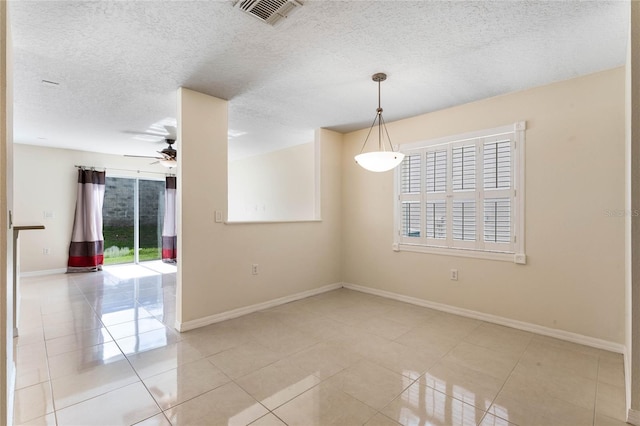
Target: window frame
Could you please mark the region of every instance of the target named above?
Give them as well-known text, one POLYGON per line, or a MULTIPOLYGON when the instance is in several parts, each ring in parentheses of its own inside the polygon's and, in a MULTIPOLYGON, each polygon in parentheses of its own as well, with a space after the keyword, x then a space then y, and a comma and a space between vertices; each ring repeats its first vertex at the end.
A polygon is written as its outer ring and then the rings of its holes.
POLYGON ((392 247, 394 251, 407 251, 505 261, 521 264, 526 264, 525 243, 525 145, 526 122, 521 121, 514 124, 435 139, 404 144, 395 148, 407 156, 420 154, 420 193, 402 193, 402 164, 394 170, 394 239, 392 247), (484 189, 483 173, 484 164, 483 151, 485 142, 504 140, 507 136, 512 143, 511 156, 511 189, 484 189), (511 204, 510 225, 512 238, 510 243, 499 243, 485 242, 484 220, 477 221, 484 216, 485 200, 509 198, 511 204), (454 147, 475 145, 475 176, 476 184, 474 189, 469 191, 453 191, 453 182, 452 151, 454 147), (475 241, 453 240, 453 216, 452 209, 454 201, 474 200, 476 212, 475 241), (425 187, 427 174, 426 159, 427 152, 447 150, 446 167, 446 192, 434 193, 429 198, 425 187), (443 201, 446 205, 446 239, 434 239, 427 235, 426 210, 428 201, 443 201), (408 202, 420 202, 420 226, 421 232, 419 237, 402 237, 402 204, 408 202))

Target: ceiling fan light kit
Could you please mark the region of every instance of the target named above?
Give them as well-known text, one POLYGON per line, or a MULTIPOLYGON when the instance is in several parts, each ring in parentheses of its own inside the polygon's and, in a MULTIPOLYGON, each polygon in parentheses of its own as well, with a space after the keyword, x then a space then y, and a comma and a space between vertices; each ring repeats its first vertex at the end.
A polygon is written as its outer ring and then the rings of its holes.
POLYGON ((174 159, 163 159, 158 162, 163 166, 169 168, 173 168, 177 166, 177 161, 174 159))
POLYGON ((177 166, 177 151, 171 146, 175 143, 175 139, 166 138, 165 141, 168 145, 167 147, 157 153, 159 153, 164 157, 159 159, 159 163, 165 167, 172 168, 177 166))
POLYGON ((404 159, 404 153, 394 151, 382 114, 383 110, 381 107, 380 96, 380 83, 386 80, 387 76, 385 73, 377 73, 372 76, 372 80, 378 83, 378 106, 375 117, 363 144, 360 154, 355 156, 356 163, 367 170, 375 172, 383 172, 391 170, 398 166, 404 159), (378 151, 363 152, 372 132, 377 127, 378 137, 378 151), (386 149, 384 141, 385 135, 389 150, 386 149))

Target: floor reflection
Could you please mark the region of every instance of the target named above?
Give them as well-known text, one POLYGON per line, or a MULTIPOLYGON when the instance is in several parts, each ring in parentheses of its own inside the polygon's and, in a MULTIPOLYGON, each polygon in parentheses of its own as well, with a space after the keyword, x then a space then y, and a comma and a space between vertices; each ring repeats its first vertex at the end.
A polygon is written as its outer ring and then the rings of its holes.
POLYGON ((333 291, 183 333, 174 331, 176 282, 175 266, 158 263, 152 267, 141 265, 112 266, 99 273, 58 275, 24 280, 21 316, 22 335, 16 342, 16 424, 131 424, 147 420, 149 424, 178 425, 189 424, 362 425, 474 425, 611 424, 624 424, 624 377, 621 356, 524 332, 344 289, 333 291))

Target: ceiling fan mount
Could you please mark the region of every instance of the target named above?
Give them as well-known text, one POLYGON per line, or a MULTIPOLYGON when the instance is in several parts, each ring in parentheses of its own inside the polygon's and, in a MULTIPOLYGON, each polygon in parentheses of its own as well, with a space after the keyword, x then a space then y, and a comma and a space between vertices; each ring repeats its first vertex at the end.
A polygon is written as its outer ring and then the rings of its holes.
POLYGON ((167 159, 177 160, 177 151, 172 146, 176 141, 173 139, 169 138, 165 138, 165 142, 169 145, 162 150, 157 152, 159 153, 165 157, 167 159))

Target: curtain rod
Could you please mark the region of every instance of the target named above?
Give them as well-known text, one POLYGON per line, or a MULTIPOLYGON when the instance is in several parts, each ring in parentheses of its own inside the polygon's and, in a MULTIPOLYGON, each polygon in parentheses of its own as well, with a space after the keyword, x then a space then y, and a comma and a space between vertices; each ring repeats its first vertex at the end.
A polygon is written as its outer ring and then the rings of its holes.
MULTIPOLYGON (((149 171, 145 171, 129 169, 111 168, 108 169, 110 170, 121 171, 131 172, 156 174, 168 176, 174 176, 176 175, 172 173, 168 173, 149 171)), ((85 169, 96 170, 96 167, 92 166, 74 165, 74 167, 81 169, 85 169)), ((107 167, 101 167, 99 168, 105 169, 101 171, 107 171, 107 167)))

